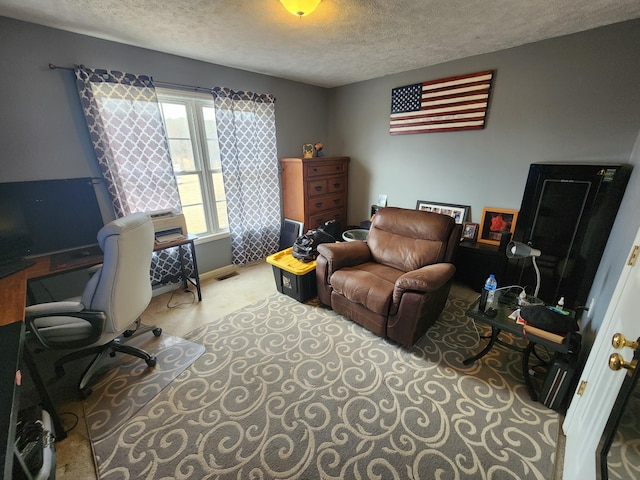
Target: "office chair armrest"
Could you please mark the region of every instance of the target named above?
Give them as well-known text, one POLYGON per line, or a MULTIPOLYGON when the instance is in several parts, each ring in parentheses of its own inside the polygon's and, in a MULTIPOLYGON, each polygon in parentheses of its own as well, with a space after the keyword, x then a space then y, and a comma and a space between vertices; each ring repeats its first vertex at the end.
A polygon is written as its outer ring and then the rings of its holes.
MULTIPOLYGON (((74 301, 62 301, 58 302, 52 302, 33 305, 26 307, 25 312, 26 317, 40 317, 49 315, 68 314, 74 314, 83 310, 84 306, 82 303, 74 301)), ((75 314, 70 316, 76 316, 75 314)))
MULTIPOLYGON (((33 334, 42 346, 49 349, 68 349, 81 348, 90 345, 99 339, 103 332, 106 316, 105 312, 97 311, 84 310, 79 312, 47 312, 43 315, 31 316, 27 316, 25 319, 28 331, 33 334), (52 321, 40 327, 36 324, 36 320, 45 318, 54 319, 57 317, 71 319, 77 318, 88 322, 91 326, 91 334, 78 339, 67 341, 55 341, 55 336, 49 338, 40 331, 40 328, 45 329, 58 326, 52 321)), ((60 327, 64 329, 65 323, 61 322, 60 327)))

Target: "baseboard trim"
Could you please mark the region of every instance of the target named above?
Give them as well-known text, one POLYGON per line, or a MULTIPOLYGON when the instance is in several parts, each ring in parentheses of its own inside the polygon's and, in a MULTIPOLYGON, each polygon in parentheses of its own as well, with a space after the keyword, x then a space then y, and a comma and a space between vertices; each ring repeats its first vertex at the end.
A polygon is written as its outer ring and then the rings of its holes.
MULTIPOLYGON (((223 267, 206 272, 200 275, 200 282, 213 278, 215 279, 224 277, 228 276, 237 272, 237 267, 233 265, 228 265, 223 267)), ((176 283, 169 284, 163 285, 159 285, 153 288, 152 293, 153 297, 175 290, 182 287, 181 281, 176 283)))
POLYGON ((206 272, 200 275, 200 281, 212 278, 218 278, 225 277, 231 274, 236 272, 237 267, 233 265, 228 265, 223 267, 206 272))

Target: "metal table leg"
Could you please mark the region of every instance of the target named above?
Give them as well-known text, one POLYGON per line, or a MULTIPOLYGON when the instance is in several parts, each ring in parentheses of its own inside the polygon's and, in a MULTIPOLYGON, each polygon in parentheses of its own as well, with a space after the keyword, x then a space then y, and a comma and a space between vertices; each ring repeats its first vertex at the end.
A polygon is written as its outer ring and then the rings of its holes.
POLYGON ((463 362, 464 365, 469 365, 473 363, 487 354, 492 348, 498 339, 498 335, 500 334, 501 330, 496 327, 491 326, 491 336, 489 337, 489 341, 485 347, 479 353, 472 357, 465 359, 463 362))

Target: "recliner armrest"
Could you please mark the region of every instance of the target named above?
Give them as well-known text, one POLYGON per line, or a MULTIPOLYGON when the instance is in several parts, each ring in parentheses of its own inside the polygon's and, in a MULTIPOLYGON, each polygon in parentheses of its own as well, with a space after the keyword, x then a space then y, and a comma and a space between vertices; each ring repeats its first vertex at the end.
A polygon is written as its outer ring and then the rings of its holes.
POLYGON ((354 242, 331 243, 326 243, 318 245, 318 253, 327 259, 329 266, 329 271, 332 272, 344 267, 349 267, 361 264, 371 260, 371 253, 366 242, 362 241, 352 241, 354 242))
POLYGON ((396 280, 393 296, 393 302, 397 303, 404 292, 409 291, 417 291, 426 293, 436 291, 448 282, 454 276, 456 269, 454 265, 450 263, 441 263, 437 264, 429 265, 416 270, 405 273, 396 280))

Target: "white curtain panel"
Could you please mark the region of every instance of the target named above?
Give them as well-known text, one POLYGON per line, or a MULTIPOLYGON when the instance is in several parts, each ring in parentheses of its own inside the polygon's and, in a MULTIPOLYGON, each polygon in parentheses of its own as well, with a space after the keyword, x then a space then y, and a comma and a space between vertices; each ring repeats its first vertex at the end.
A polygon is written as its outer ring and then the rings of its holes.
POLYGON ((279 178, 276 142, 275 111, 275 98, 271 95, 263 95, 247 92, 235 92, 227 88, 216 87, 212 91, 216 115, 222 167, 227 203, 232 253, 232 262, 238 266, 259 261, 278 250, 281 223, 279 178))
MULTIPOLYGON (((163 118, 151 77, 110 70, 79 67, 74 69, 77 87, 95 153, 111 196, 116 217, 121 217, 132 213, 181 208, 177 183, 173 170, 163 118)), ((152 284, 173 283, 180 272, 178 250, 174 247, 153 255, 151 273, 152 284)), ((191 257, 188 253, 186 259, 188 274, 193 272, 191 257)))

